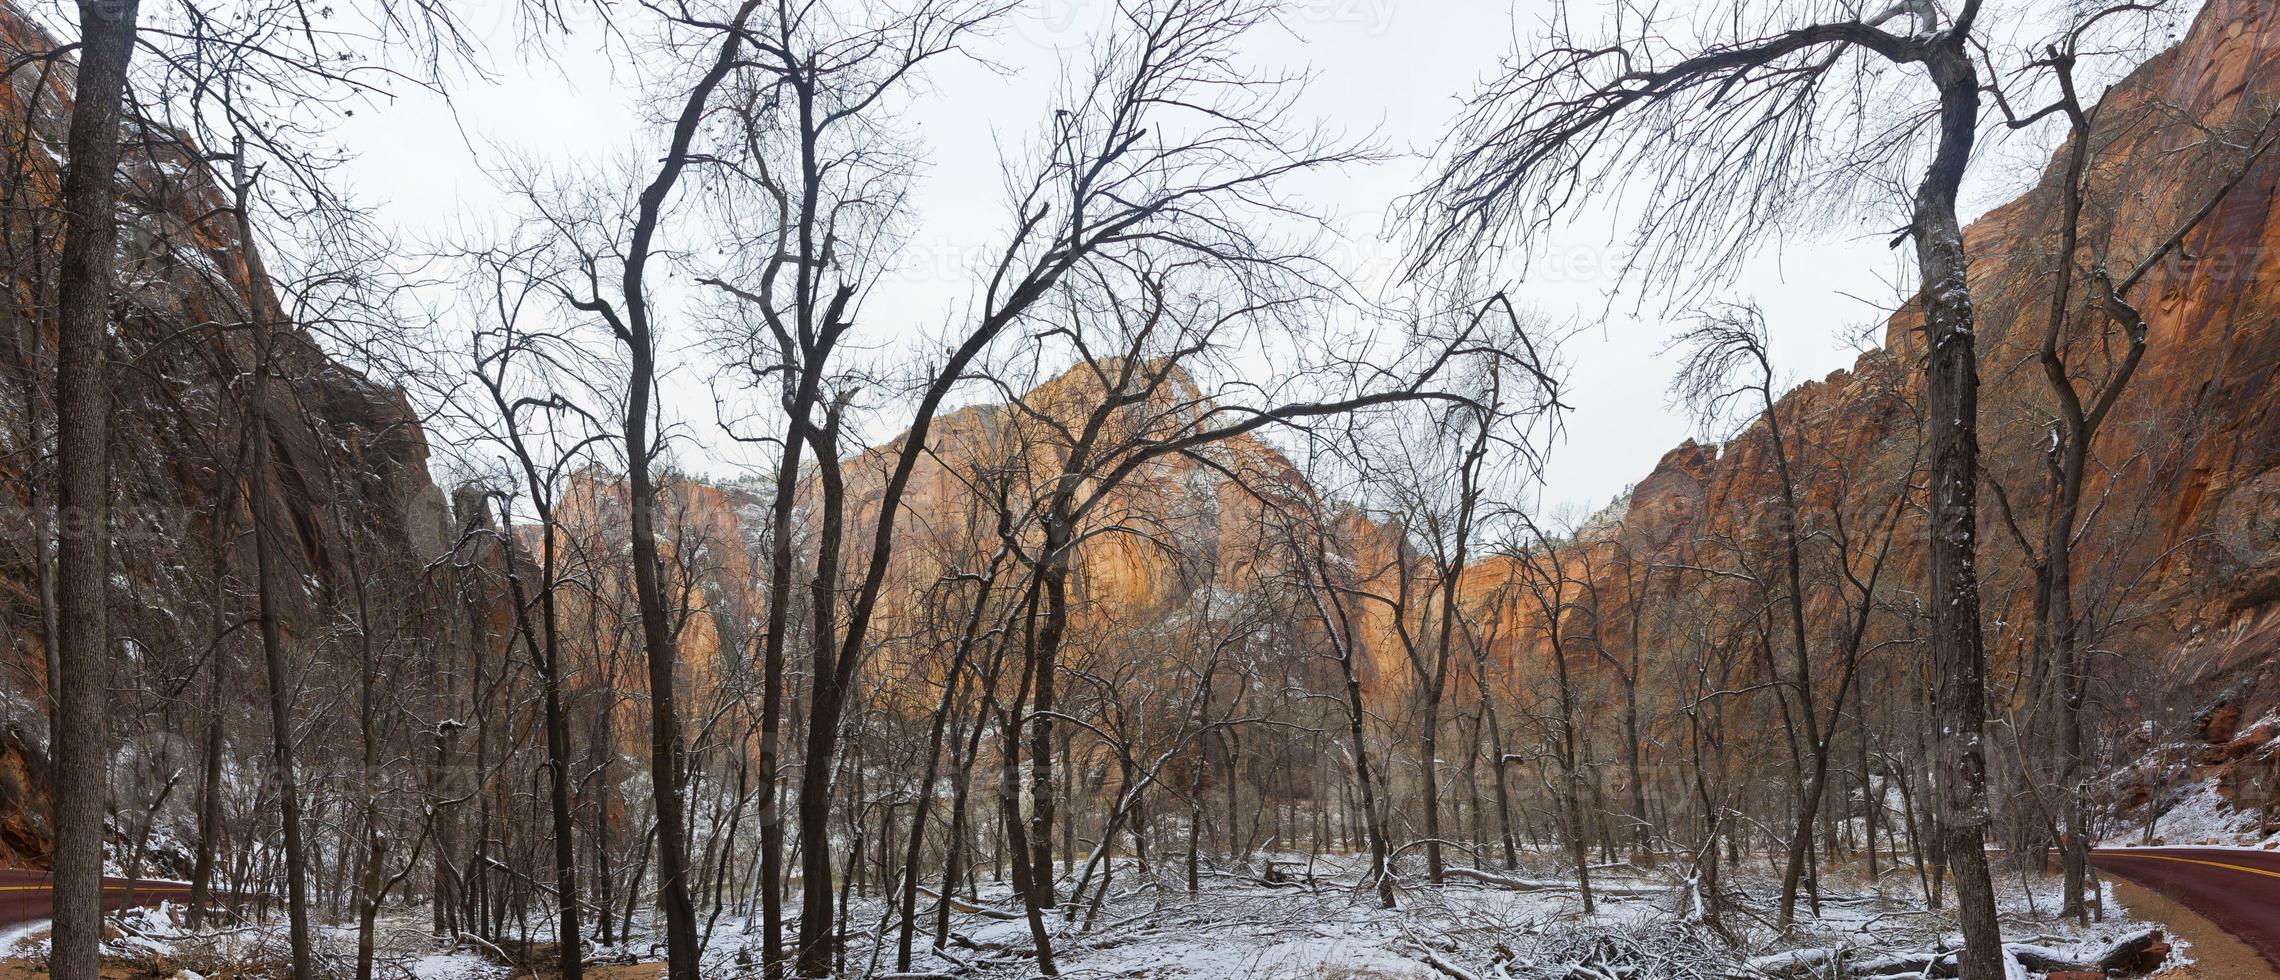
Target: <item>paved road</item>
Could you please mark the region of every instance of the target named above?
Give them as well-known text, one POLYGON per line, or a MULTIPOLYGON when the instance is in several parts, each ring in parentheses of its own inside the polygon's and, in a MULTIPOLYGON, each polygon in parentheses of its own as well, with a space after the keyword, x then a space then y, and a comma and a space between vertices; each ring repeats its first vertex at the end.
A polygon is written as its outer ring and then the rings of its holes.
POLYGON ((2128 878, 2160 892, 2225 929, 2256 950, 2267 961, 2280 969, 2280 853, 2209 848, 2124 848, 2093 851, 2092 862, 2107 874, 2128 878))
MULTIPOLYGON (((53 897, 51 874, 39 871, 0 870, 0 927, 52 919, 53 897)), ((135 905, 145 905, 168 899, 180 902, 188 897, 190 885, 178 882, 140 880, 133 882, 132 895, 135 905)), ((121 878, 105 878, 104 883, 104 903, 106 911, 114 911, 124 906, 128 900, 130 880, 121 878)))

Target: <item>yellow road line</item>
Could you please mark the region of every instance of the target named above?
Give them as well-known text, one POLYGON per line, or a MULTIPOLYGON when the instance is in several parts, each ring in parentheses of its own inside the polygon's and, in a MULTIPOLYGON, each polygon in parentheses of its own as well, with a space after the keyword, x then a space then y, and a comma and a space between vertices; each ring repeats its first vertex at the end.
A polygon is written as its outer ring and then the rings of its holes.
POLYGON ((2280 879, 2280 872, 2212 861, 2164 855, 2136 853, 2117 851, 2097 851, 2097 855, 2106 856, 2158 860, 2199 865, 2280 879))

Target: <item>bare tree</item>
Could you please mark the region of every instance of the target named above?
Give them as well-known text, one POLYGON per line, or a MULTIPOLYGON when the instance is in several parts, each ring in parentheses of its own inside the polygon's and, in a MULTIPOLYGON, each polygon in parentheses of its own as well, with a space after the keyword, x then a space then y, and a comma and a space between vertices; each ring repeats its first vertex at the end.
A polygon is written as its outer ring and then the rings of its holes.
POLYGON ((1578 664, 1570 655, 1577 639, 1570 623, 1579 617, 1591 621, 1592 632, 1597 632, 1596 610, 1585 607, 1581 600, 1594 585, 1573 566, 1564 544, 1571 536, 1552 532, 1534 515, 1515 511, 1522 540, 1505 548, 1515 556, 1506 570, 1519 581, 1519 592, 1532 604, 1538 637, 1552 660, 1555 709, 1546 741, 1560 778, 1554 793, 1557 825, 1579 890, 1584 913, 1591 914, 1596 906, 1592 888, 1589 829, 1585 822, 1586 742, 1578 664))
POLYGON ((1986 670, 1977 569, 1978 385, 1972 296, 1957 199, 1981 125, 1982 85, 1974 51, 1982 2, 1966 0, 1945 25, 1920 4, 1905 35, 1884 28, 1899 15, 1814 22, 1784 6, 1758 16, 1736 4, 1729 38, 1709 40, 1692 52, 1672 48, 1654 14, 1624 7, 1606 44, 1571 40, 1564 15, 1545 49, 1515 64, 1475 99, 1442 170, 1412 209, 1421 230, 1420 267, 1444 255, 1536 239, 1588 192, 1627 172, 1654 170, 1657 179, 1638 226, 1652 267, 1704 268, 1724 273, 1780 222, 1809 216, 1803 209, 1828 199, 1813 190, 1885 172, 1917 143, 1930 142, 1905 233, 1915 244, 1928 394, 1932 496, 1928 546, 1941 754, 1941 809, 1966 943, 1958 968, 1965 980, 2000 978, 2003 956, 1987 858, 1986 670), (1836 89, 1876 77, 1862 61, 1922 73, 1933 99, 1854 139, 1825 142, 1824 99, 1836 89))
MULTIPOLYGON (((290 519, 275 498, 277 468, 271 415, 279 410, 270 384, 278 369, 279 316, 264 265, 249 249, 246 258, 249 304, 246 313, 251 328, 256 359, 248 402, 252 443, 249 502, 255 535, 256 575, 272 744, 272 774, 277 784, 286 866, 291 958, 296 975, 310 976, 308 857, 293 734, 293 686, 285 650, 283 597, 287 589, 286 558, 281 537, 290 532, 290 519)), ((235 163, 233 215, 240 243, 251 243, 250 201, 254 180, 239 144, 235 163)))
POLYGON ((51 971, 68 980, 93 980, 99 971, 107 794, 108 722, 109 456, 109 336, 124 90, 136 39, 137 0, 80 0, 82 38, 62 200, 66 221, 58 272, 57 478, 60 540, 57 558, 54 736, 56 766, 82 777, 59 780, 55 808, 55 919, 51 971))
MULTIPOLYGON (((59 512, 49 671, 56 706, 55 761, 65 770, 87 777, 58 781, 56 970, 60 976, 94 976, 100 927, 101 869, 107 810, 113 338, 109 327, 121 305, 116 260, 119 191, 128 142, 149 161, 173 154, 183 170, 198 174, 175 186, 151 187, 152 192, 202 198, 213 210, 183 220, 214 223, 213 240, 236 240, 254 274, 235 286, 251 293, 272 288, 253 259, 241 185, 234 204, 205 197, 205 165, 243 155, 189 149, 189 137, 165 125, 212 109, 246 126, 199 130, 206 148, 230 147, 252 132, 275 135, 277 122, 240 112, 236 95, 293 77, 324 77, 295 95, 310 96, 345 79, 316 66, 336 51, 331 44, 311 59, 263 46, 259 36, 283 15, 309 26, 303 5, 271 4, 242 12, 220 38, 209 29, 219 22, 194 3, 167 4, 165 23, 145 25, 139 0, 84 0, 76 5, 79 39, 11 62, 11 72, 32 64, 43 70, 78 56, 60 209, 64 215, 57 271, 56 412, 59 512), (147 52, 141 71, 130 72, 138 52, 147 52)), ((273 320, 275 302, 268 311, 231 323, 201 324, 195 332, 225 331, 273 320)), ((201 841, 200 892, 211 890, 211 842, 201 841)), ((254 501, 258 535, 276 531, 258 524, 275 519, 261 501, 254 501)), ((257 421, 268 409, 259 393, 246 402, 257 421)), ((212 816, 215 792, 201 792, 201 811, 212 816)), ((255 473, 268 472, 267 459, 249 458, 255 473)), ((318 31, 292 35, 315 44, 318 31)), ((154 183, 173 186, 175 178, 161 174, 154 183)))
POLYGON ((812 543, 816 568, 809 595, 811 670, 807 749, 798 801, 803 892, 798 960, 809 974, 837 949, 827 941, 834 892, 828 843, 830 781, 834 768, 837 721, 846 693, 838 667, 841 557, 846 541, 838 433, 845 399, 836 393, 836 355, 860 320, 861 300, 882 270, 911 164, 892 144, 882 118, 929 61, 956 51, 961 43, 1005 11, 1004 5, 966 0, 928 0, 907 11, 854 13, 819 4, 763 10, 746 32, 751 47, 729 101, 738 129, 728 174, 733 208, 750 196, 759 229, 739 250, 749 255, 737 285, 716 276, 704 280, 736 301, 749 327, 730 342, 752 388, 778 388, 776 406, 783 414, 772 502, 759 775, 763 812, 759 883, 768 938, 763 945, 764 967, 773 971, 781 950, 782 839, 777 758, 795 567, 791 513, 800 494, 803 455, 810 453, 825 496, 825 518, 812 543))
POLYGON ((713 109, 712 95, 741 63, 748 24, 761 2, 742 0, 726 23, 702 25, 718 35, 717 52, 686 92, 672 121, 663 159, 640 192, 627 225, 615 283, 603 284, 608 275, 592 252, 579 272, 587 278, 580 293, 569 283, 558 284, 571 306, 599 316, 629 353, 627 394, 622 419, 622 448, 627 464, 632 573, 646 658, 650 706, 650 772, 659 873, 658 896, 666 920, 669 975, 676 980, 696 980, 700 940, 691 890, 685 803, 687 745, 680 724, 675 675, 679 653, 664 585, 656 524, 658 506, 652 426, 658 367, 648 271, 667 206, 689 165, 698 131, 713 109))
MULTIPOLYGON (((1185 252, 1232 266, 1279 261, 1258 251, 1238 217, 1289 175, 1360 158, 1353 150, 1312 145, 1278 132, 1284 105, 1275 87, 1231 71, 1223 56, 1236 39, 1272 16, 1270 8, 1234 0, 1167 0, 1124 9, 1125 28, 1103 42, 1101 57, 1049 123, 1030 171, 1017 178, 1016 225, 986 275, 987 285, 975 309, 919 386, 910 426, 880 481, 872 534, 841 618, 833 601, 816 611, 814 682, 799 800, 802 834, 825 835, 842 716, 885 585, 905 493, 943 403, 969 379, 969 369, 1012 325, 1035 321, 1035 308, 1069 278, 1097 268, 1113 279, 1116 263, 1151 249, 1185 252), (1195 122, 1202 130, 1169 139, 1182 119, 1195 122)), ((805 845, 799 969, 810 976, 826 970, 838 948, 828 915, 833 886, 828 849, 805 845)), ((1270 424, 1279 416, 1276 410, 1229 411, 1213 415, 1195 432, 1122 461, 1132 466, 1270 424)), ((802 422, 801 441, 815 449, 829 526, 836 435, 828 428, 802 422)), ((817 597, 837 596, 837 575, 821 558, 836 558, 838 530, 826 530, 818 554, 817 597)), ((1304 415, 1329 403, 1285 406, 1281 418, 1304 415)), ((798 368, 820 378, 825 365, 811 358, 798 368)), ((1049 705, 1049 681, 1034 690, 1049 705)), ((1032 900, 1051 897, 1031 884, 1032 900)), ((1032 721, 1049 734, 1047 716, 1032 721)), ((1051 963, 1041 946, 1041 969, 1051 963)))
POLYGON ((1803 776, 1783 874, 1778 922, 1793 923, 1798 892, 1813 848, 1814 828, 1824 804, 1837 729, 1854 686, 1896 524, 1904 511, 1910 472, 1899 474, 1901 482, 1869 524, 1865 559, 1855 552, 1853 536, 1846 533, 1842 499, 1831 511, 1834 571, 1852 588, 1844 598, 1845 625, 1824 649, 1810 641, 1807 623, 1808 594, 1803 573, 1808 530, 1791 455, 1792 435, 1785 427, 1762 314, 1752 305, 1731 305, 1702 314, 1672 345, 1686 353, 1673 385, 1675 394, 1706 421, 1723 417, 1737 398, 1750 401, 1750 416, 1765 426, 1765 444, 1772 455, 1780 503, 1773 519, 1780 542, 1780 563, 1792 661, 1788 674, 1774 667, 1773 682, 1794 693, 1810 766, 1803 776), (1833 690, 1824 692, 1815 685, 1814 665, 1825 658, 1838 671, 1833 690))
POLYGON ((1560 408, 1557 384, 1534 336, 1542 326, 1525 322, 1504 295, 1484 299, 1456 330, 1469 352, 1444 386, 1462 395, 1451 401, 1421 401, 1382 429, 1383 450, 1354 446, 1348 453, 1367 490, 1384 502, 1377 515, 1395 534, 1393 552, 1370 580, 1390 579, 1390 587, 1364 582, 1353 598, 1384 606, 1410 674, 1412 695, 1418 699, 1417 727, 1423 844, 1429 881, 1440 884, 1444 870, 1440 763, 1443 707, 1463 636, 1469 632, 1463 584, 1488 522, 1502 512, 1491 494, 1511 491, 1511 482, 1541 474, 1533 439, 1539 429, 1556 427, 1560 408))
POLYGON ((1302 496, 1292 503, 1305 503, 1304 508, 1286 504, 1276 510, 1285 514, 1285 541, 1300 572, 1301 585, 1321 623, 1329 657, 1338 663, 1347 748, 1360 801, 1370 861, 1362 883, 1374 886, 1381 906, 1390 909, 1396 906, 1390 842, 1370 763, 1367 706, 1356 662, 1364 655, 1352 598, 1358 587, 1351 570, 1332 556, 1333 528, 1318 504, 1302 496))
POLYGON ((2095 444, 2145 358, 2150 332, 2134 296, 2146 279, 2188 248, 2189 240, 2280 142, 2280 114, 2255 108, 2228 126, 2214 121, 2174 120, 2177 108, 2157 105, 2111 118, 2102 105, 2085 106, 2077 75, 2086 60, 2140 47, 2108 40, 2115 27, 2165 13, 2166 3, 2114 3, 2079 11, 2066 30, 2023 69, 2056 89, 2045 106, 2022 115, 2001 87, 1992 88, 2008 126, 2022 129, 2053 115, 2064 119, 2067 137, 2058 184, 2060 214, 2048 311, 2034 351, 2052 406, 2043 479, 2046 500, 2039 529, 2023 526, 2000 482, 1991 482, 2007 528, 2029 562, 2037 590, 2032 605, 2039 626, 2030 695, 2054 705, 2058 730, 2055 742, 2064 914, 2087 920, 2085 896, 2089 870, 2090 781, 2086 773, 2083 716, 2090 680, 2075 551, 2100 509, 2085 510, 2085 484, 2094 467, 2095 444), (2216 168, 2218 182, 2203 198, 2179 202, 2172 223, 2141 256, 2113 255, 2110 228, 2101 247, 2089 210, 2125 192, 2093 183, 2092 164, 2106 146, 2151 126, 2171 122, 2202 129, 2208 135, 2194 163, 2216 168))
POLYGON ((559 550, 564 536, 556 515, 559 494, 568 473, 586 460, 589 448, 604 440, 595 417, 570 398, 563 388, 587 367, 573 338, 526 323, 545 287, 522 266, 531 253, 513 249, 470 256, 476 287, 474 298, 486 325, 475 334, 471 369, 495 417, 484 421, 483 430, 506 452, 522 484, 520 494, 503 493, 502 516, 511 515, 514 499, 526 499, 535 519, 536 581, 524 584, 522 547, 508 522, 497 540, 517 634, 539 671, 558 921, 557 950, 560 976, 574 980, 582 974, 583 946, 573 804, 573 755, 565 690, 567 678, 559 595, 564 586, 559 550))

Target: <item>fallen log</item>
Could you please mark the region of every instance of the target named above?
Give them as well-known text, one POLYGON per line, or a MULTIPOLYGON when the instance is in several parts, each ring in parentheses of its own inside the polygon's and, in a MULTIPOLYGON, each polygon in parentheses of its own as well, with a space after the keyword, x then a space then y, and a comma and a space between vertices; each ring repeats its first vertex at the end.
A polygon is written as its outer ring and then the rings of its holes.
POLYGON ((1812 948, 1786 951, 1752 958, 1745 965, 1752 976, 1771 978, 1806 978, 1827 976, 1844 964, 1847 951, 1840 948, 1812 948))
MULTIPOLYGON (((2159 929, 2146 929, 2130 934, 2084 959, 2034 944, 2017 943, 2005 945, 2006 956, 2025 972, 2037 974, 2074 974, 2102 976, 2149 974, 2162 968, 2172 950, 2159 929)), ((1955 954, 1951 951, 1929 951, 1895 954, 1854 961, 1847 966, 1847 974, 1857 980, 1897 980, 1903 978, 1954 978, 1957 974, 1955 954)))
POLYGON ((938 893, 921 885, 917 890, 928 898, 946 901, 953 910, 964 913, 977 915, 1002 921, 1018 921, 1024 919, 1023 914, 981 906, 953 897, 943 900, 938 893))
POLYGON ((2038 973, 2140 974, 2154 972, 2165 963, 2171 950, 2161 929, 2145 929, 2125 937, 2086 960, 2069 959, 2062 954, 2035 946, 2014 945, 2006 947, 2023 967, 2038 973))
MULTIPOLYGON (((1560 890, 1579 890, 1575 882, 1560 880, 1528 879, 1496 874, 1470 868, 1450 867, 1443 870, 1444 877, 1521 892, 1560 890)), ((1619 884, 1595 881, 1592 888, 1595 895, 1614 897, 1648 897, 1664 895, 1674 890, 1672 886, 1658 885, 1619 884)))
POLYGON ((1516 891, 1536 891, 1559 886, 1551 883, 1494 874, 1474 869, 1455 867, 1448 867, 1443 870, 1444 877, 1473 882, 1516 891))
POLYGON ((1437 971, 1455 980, 1480 980, 1478 975, 1464 968, 1429 948, 1422 949, 1426 963, 1437 971))
POLYGON ((1888 955, 1854 962, 1851 966, 1852 975, 1860 980, 1887 980, 1936 978, 1946 980, 1957 976, 1956 955, 1950 951, 1941 951, 1888 955))
POLYGON ((1404 938, 1418 949, 1428 965, 1438 972, 1454 980, 1482 980, 1479 976, 1444 956, 1430 944, 1419 937, 1404 923, 1401 928, 1404 938))

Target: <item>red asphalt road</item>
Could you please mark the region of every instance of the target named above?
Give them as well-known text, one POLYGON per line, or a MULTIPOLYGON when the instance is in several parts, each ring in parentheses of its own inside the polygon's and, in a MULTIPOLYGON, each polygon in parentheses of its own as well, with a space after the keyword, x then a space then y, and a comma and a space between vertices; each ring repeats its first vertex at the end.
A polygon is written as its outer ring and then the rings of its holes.
POLYGON ((2220 926, 2256 950, 2269 963, 2280 970, 2280 853, 2198 847, 2100 849, 2092 853, 2092 862, 2107 874, 2123 877, 2156 890, 2220 926))
MULTIPOLYGON (((40 871, 0 870, 0 927, 52 919, 53 901, 53 881, 50 873, 40 871)), ((138 880, 132 882, 132 897, 136 905, 154 904, 163 899, 182 901, 188 898, 190 885, 178 882, 138 880)), ((130 879, 104 878, 104 909, 115 911, 128 904, 130 879)))

